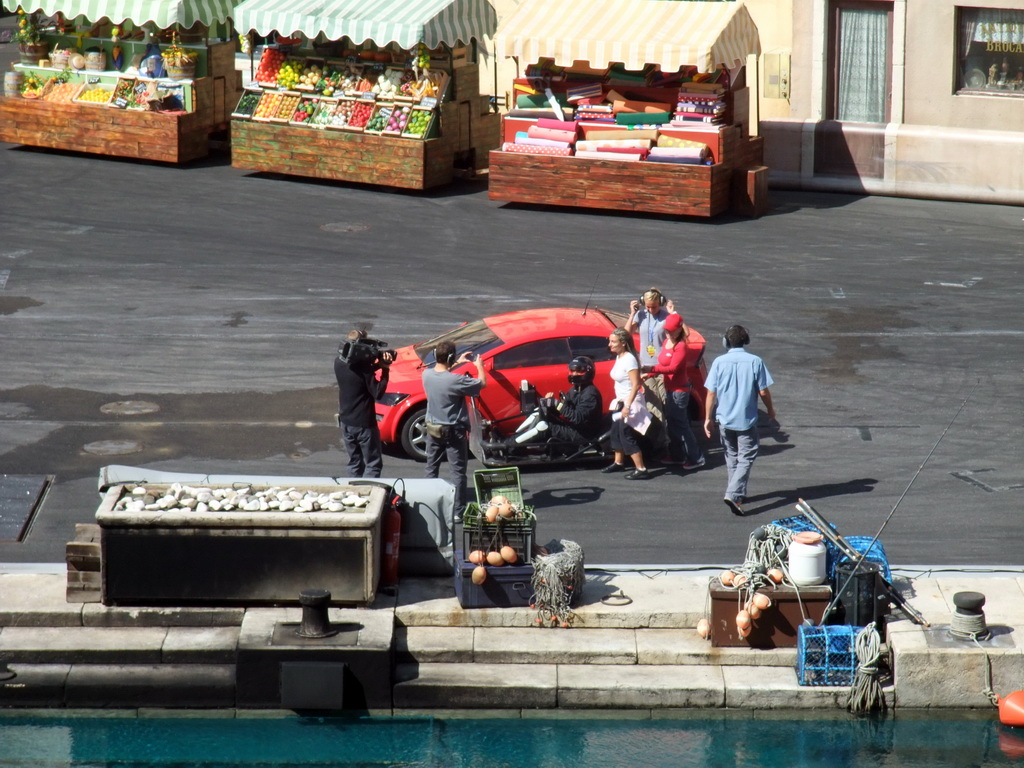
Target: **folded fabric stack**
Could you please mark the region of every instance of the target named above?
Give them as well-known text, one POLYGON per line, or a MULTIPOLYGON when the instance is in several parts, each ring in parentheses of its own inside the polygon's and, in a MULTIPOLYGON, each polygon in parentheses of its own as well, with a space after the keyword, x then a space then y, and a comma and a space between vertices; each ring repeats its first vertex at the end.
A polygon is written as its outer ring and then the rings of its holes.
POLYGON ((672 125, 682 125, 694 123, 722 124, 725 119, 726 105, 720 94, 710 93, 694 93, 685 91, 681 87, 675 112, 672 117, 672 125))
POLYGON ((606 104, 579 104, 576 108, 576 119, 609 123, 615 123, 615 118, 612 105, 606 104))
POLYGON ((602 83, 594 81, 576 86, 570 86, 567 90, 567 103, 577 103, 583 100, 590 99, 600 100, 603 95, 602 83))

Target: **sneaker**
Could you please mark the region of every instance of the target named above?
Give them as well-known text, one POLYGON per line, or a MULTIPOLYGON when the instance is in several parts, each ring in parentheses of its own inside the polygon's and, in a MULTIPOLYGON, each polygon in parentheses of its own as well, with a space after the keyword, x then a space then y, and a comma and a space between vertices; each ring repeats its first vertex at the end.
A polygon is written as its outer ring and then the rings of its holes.
POLYGON ((628 480, 642 480, 651 478, 651 473, 646 469, 634 469, 626 474, 624 477, 628 480))
POLYGON ((613 463, 606 467, 601 470, 602 473, 611 473, 623 471, 626 469, 625 464, 613 463))
POLYGON ((739 516, 743 516, 744 512, 740 503, 739 502, 729 498, 724 498, 723 500, 733 514, 739 516))
POLYGON ((692 470, 698 469, 704 467, 706 463, 706 457, 702 457, 696 462, 690 462, 688 461, 684 462, 682 468, 687 471, 692 470))

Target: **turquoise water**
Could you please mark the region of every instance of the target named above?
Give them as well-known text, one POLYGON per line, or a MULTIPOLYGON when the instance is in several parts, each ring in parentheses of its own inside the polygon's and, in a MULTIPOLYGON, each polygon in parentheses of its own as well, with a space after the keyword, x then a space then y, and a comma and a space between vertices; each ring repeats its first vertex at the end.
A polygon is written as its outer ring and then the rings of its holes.
POLYGON ((1024 752, 1024 736, 998 724, 994 709, 990 717, 904 718, 865 719, 845 716, 830 720, 787 719, 753 719, 750 714, 733 716, 695 716, 669 720, 463 719, 397 718, 366 719, 296 718, 268 719, 0 718, 0 765, 22 768, 157 768, 255 766, 287 768, 304 766, 362 768, 397 765, 406 768, 598 768, 623 766, 649 768, 700 768, 896 766, 903 768, 981 767, 1014 764, 1024 752))

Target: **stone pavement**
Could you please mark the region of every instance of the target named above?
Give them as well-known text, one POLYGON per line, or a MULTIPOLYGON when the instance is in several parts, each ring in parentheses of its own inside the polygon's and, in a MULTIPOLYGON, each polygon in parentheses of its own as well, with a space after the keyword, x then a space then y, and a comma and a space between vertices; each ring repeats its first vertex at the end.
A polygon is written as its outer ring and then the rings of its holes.
MULTIPOLYGON (((325 693, 328 708, 383 714, 498 712, 526 717, 538 710, 574 712, 621 710, 658 718, 687 708, 770 709, 842 709, 846 703, 848 687, 797 685, 795 648, 757 649, 714 647, 696 634, 697 620, 708 615, 708 583, 718 570, 589 571, 573 628, 536 628, 536 612, 528 608, 461 609, 450 579, 405 579, 395 595, 382 595, 368 608, 330 610, 330 622, 342 630, 334 639, 306 640, 294 636, 301 608, 115 607, 66 601, 66 575, 62 570, 0 565, 0 677, 15 676, 0 683, 0 708, 71 708, 292 710, 313 708, 296 693, 296 682, 338 675, 338 687, 325 693), (600 598, 620 592, 632 599, 628 605, 606 605, 600 598)), ((988 708, 989 664, 992 690, 1002 695, 1024 688, 1024 657, 1013 636, 1024 623, 1024 576, 950 572, 908 575, 896 572, 893 583, 932 626, 916 626, 898 613, 889 618, 885 653, 893 673, 884 686, 887 699, 896 708, 988 708), (947 632, 953 612, 952 595, 965 590, 986 595, 985 618, 993 638, 980 642, 952 639, 947 632)))

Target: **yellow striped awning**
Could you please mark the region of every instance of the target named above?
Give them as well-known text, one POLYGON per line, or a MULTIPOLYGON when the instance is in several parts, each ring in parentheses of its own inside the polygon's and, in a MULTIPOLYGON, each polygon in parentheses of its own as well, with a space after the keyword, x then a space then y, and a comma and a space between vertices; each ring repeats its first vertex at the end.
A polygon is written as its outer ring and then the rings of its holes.
POLYGON ((743 65, 748 54, 760 54, 758 31, 744 4, 734 0, 567 0, 525 0, 500 23, 495 37, 496 50, 501 55, 518 58, 522 63, 534 63, 543 58, 553 59, 558 66, 569 66, 578 60, 599 67, 620 61, 627 69, 638 70, 649 64, 658 64, 665 72, 676 71, 680 66, 694 65, 701 72, 710 72, 722 66, 733 68, 743 65))

